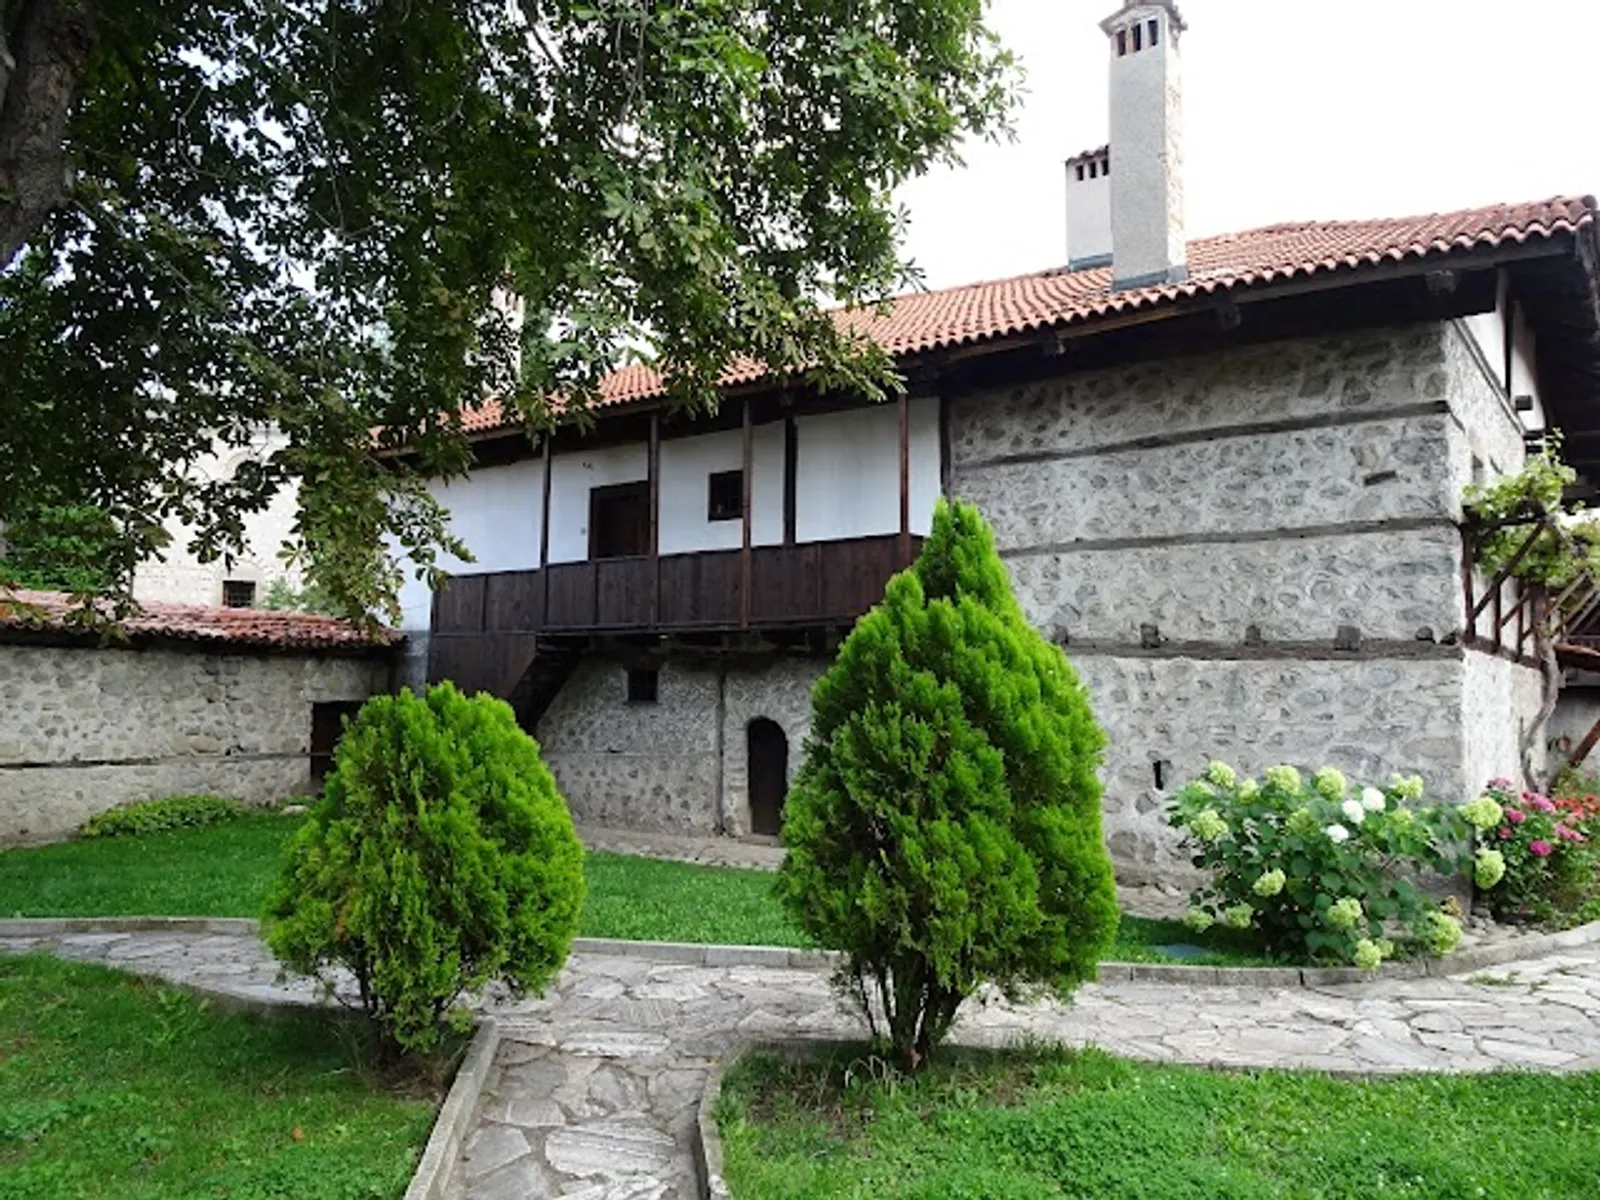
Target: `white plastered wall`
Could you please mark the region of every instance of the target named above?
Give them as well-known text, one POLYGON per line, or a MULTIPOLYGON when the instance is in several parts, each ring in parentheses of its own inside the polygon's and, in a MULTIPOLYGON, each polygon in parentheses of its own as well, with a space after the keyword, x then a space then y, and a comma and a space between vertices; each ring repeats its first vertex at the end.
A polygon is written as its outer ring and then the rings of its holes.
MULTIPOLYGON (((796 488, 796 536, 799 543, 889 534, 899 531, 899 446, 897 405, 892 403, 797 420, 796 488)), ((910 403, 910 529, 916 535, 927 535, 940 488, 939 402, 932 397, 910 403)))

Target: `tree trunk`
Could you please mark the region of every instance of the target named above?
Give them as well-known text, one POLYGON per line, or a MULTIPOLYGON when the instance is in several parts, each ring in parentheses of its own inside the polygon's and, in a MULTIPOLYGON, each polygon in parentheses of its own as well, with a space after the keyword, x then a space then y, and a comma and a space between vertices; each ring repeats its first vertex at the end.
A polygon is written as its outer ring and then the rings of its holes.
POLYGON ((0 0, 0 269, 9 264, 50 213, 65 201, 69 188, 69 162, 65 144, 66 129, 82 75, 93 48, 103 0, 0 0))

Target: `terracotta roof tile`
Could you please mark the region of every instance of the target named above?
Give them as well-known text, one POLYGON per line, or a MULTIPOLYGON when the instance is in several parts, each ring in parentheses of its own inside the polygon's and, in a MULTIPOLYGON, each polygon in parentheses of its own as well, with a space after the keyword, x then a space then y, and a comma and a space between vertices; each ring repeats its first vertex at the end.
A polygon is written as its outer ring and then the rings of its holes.
MULTIPOLYGON (((159 637, 253 647, 311 649, 377 649, 394 643, 398 636, 385 629, 371 636, 339 618, 305 613, 150 602, 143 604, 140 613, 118 623, 130 636, 159 637)), ((68 618, 75 605, 65 593, 18 590, 0 593, 0 628, 63 631, 73 628, 68 618)))
MULTIPOLYGON (((1403 218, 1283 224, 1193 241, 1189 246, 1190 277, 1186 282, 1112 292, 1110 268, 1060 269, 897 297, 881 308, 840 310, 836 318, 843 325, 869 334, 896 358, 1038 330, 1083 324, 1208 294, 1459 251, 1487 249, 1577 232, 1595 222, 1595 200, 1590 197, 1560 197, 1549 200, 1403 218)), ((632 364, 613 373, 602 384, 599 408, 652 398, 661 394, 661 378, 652 368, 632 364)), ((487 432, 514 425, 493 401, 463 416, 468 432, 487 432)), ((747 360, 732 366, 723 378, 727 385, 755 382, 766 374, 761 365, 747 360)))

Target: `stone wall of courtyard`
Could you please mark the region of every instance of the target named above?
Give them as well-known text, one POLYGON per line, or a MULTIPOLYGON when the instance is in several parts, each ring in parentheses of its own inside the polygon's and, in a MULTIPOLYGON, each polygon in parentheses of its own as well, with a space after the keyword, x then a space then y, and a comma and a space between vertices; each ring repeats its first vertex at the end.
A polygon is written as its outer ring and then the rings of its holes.
POLYGON ((0 842, 38 840, 66 835, 89 816, 122 803, 183 793, 217 793, 256 804, 308 791, 313 703, 359 701, 388 687, 386 659, 306 653, 223 653, 187 642, 131 649, 21 643, 0 645, 0 842))

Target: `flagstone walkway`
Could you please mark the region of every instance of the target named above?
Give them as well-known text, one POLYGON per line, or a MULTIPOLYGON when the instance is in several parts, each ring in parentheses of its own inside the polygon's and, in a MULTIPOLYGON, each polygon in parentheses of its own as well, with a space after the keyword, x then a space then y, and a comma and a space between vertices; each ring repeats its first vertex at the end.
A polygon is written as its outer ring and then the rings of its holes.
MULTIPOLYGON (((685 1200, 697 1194, 690 1149, 697 1105, 710 1071, 741 1046, 764 1041, 853 1036, 857 1026, 836 1008, 823 972, 744 966, 680 966, 632 956, 576 955, 545 998, 490 1006, 504 1033, 451 1193, 462 1200, 557 1196, 570 1200, 685 1200)), ((1119 982, 1086 987, 1073 1005, 1015 1008, 999 1001, 973 1007, 958 1026, 957 1041, 1002 1046, 1024 1036, 1092 1046, 1138 1059, 1240 1067, 1300 1067, 1342 1072, 1475 1071, 1509 1068, 1567 1071, 1600 1070, 1600 948, 1593 945, 1535 961, 1504 966, 1463 978, 1386 980, 1304 989, 1119 982)), ((255 937, 161 932, 0 939, 0 951, 38 950, 117 966, 236 996, 279 1002, 314 999, 309 984, 279 984, 271 957, 255 937)))

